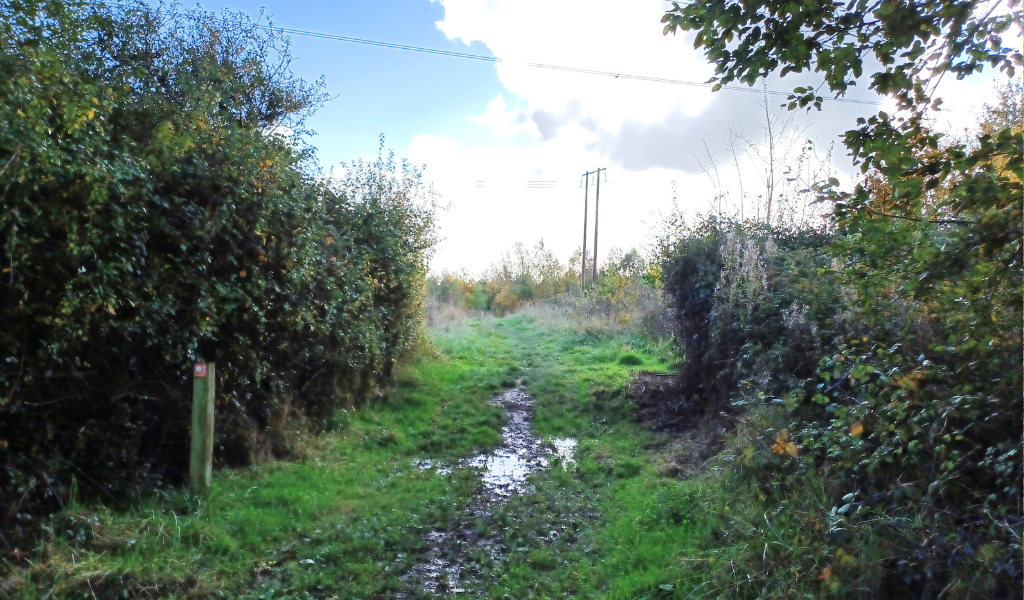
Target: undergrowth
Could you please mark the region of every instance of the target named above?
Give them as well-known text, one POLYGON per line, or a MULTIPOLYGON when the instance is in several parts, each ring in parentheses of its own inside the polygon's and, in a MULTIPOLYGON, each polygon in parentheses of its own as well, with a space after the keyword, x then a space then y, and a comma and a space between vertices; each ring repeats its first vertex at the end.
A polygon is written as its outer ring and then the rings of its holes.
POLYGON ((638 427, 626 386, 642 360, 644 370, 667 371, 673 358, 669 344, 633 330, 548 326, 537 310, 504 319, 474 318, 429 333, 433 346, 400 372, 393 392, 376 404, 336 412, 329 421, 330 431, 306 438, 306 458, 215 473, 213 492, 203 500, 169 489, 120 509, 93 501, 70 504, 46 523, 48 537, 36 547, 19 550, 25 561, 4 564, 2 596, 19 599, 148 597, 331 598, 432 597, 400 578, 422 559, 429 547, 424 536, 463 518, 480 482, 479 474, 458 461, 498 446, 504 414, 488 400, 521 380, 535 397, 534 433, 542 438, 575 437, 579 443, 572 463, 557 464, 532 476, 528 491, 476 519, 474 527, 500 541, 500 557, 476 556, 473 564, 481 573, 469 595, 488 598, 600 597, 605 598, 684 597, 704 581, 688 560, 713 528, 714 516, 704 508, 708 485, 661 476, 658 451, 668 439, 638 427), (419 469, 415 463, 425 458, 456 466, 450 473, 419 469))

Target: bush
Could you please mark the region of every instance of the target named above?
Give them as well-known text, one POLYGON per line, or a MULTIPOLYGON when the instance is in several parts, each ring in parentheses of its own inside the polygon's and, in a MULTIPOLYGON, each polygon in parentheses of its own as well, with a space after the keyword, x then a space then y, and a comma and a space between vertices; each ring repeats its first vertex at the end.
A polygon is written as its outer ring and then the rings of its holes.
POLYGON ((795 229, 707 216, 691 227, 677 216, 668 223, 660 241, 661 269, 664 290, 673 311, 677 352, 684 360, 680 379, 687 402, 718 410, 725 409, 738 391, 756 388, 763 393, 782 393, 787 386, 813 374, 818 353, 834 337, 851 329, 840 308, 842 301, 836 282, 818 274, 832 263, 825 250, 833 235, 825 229, 795 229))
POLYGON ((157 11, 143 1, 116 9, 101 4, 39 0, 1 0, 0 5, 0 151, 3 191, 0 224, 5 292, 0 299, 0 493, 4 528, 21 528, 32 511, 58 507, 73 475, 84 493, 115 499, 130 490, 181 479, 187 464, 191 363, 199 359, 217 362, 217 420, 215 461, 229 466, 287 452, 282 430, 293 420, 316 424, 340 403, 360 402, 391 380, 396 361, 415 336, 425 257, 433 241, 430 198, 415 170, 389 159, 350 165, 337 185, 320 176, 312 152, 287 132, 301 132, 303 119, 325 98, 322 83, 309 84, 291 76, 287 42, 240 15, 157 11))
POLYGON ((581 294, 579 280, 581 253, 578 249, 567 266, 561 262, 540 242, 530 250, 518 243, 478 278, 467 273, 447 271, 428 277, 426 296, 439 307, 446 305, 476 311, 491 311, 499 316, 510 314, 529 304, 554 299, 556 304, 566 302, 573 304, 573 309, 590 318, 610 319, 624 325, 639 318, 656 329, 655 335, 660 337, 664 328, 660 322, 662 315, 660 299, 653 300, 659 277, 657 264, 646 261, 635 248, 625 253, 613 246, 604 260, 596 284, 588 276, 587 289, 581 294))
MULTIPOLYGON (((777 580, 763 568, 762 547, 740 531, 725 536, 754 554, 740 557, 740 576, 757 569, 763 576, 738 584, 753 597, 811 593, 819 586, 853 595, 960 594, 976 588, 991 597, 1019 597, 1021 572, 1020 268, 1004 245, 975 246, 978 232, 930 223, 849 219, 841 216, 834 231, 802 231, 708 218, 691 227, 674 221, 662 243, 664 287, 675 312, 677 349, 684 358, 681 380, 686 399, 700 409, 740 411, 743 434, 733 442, 731 484, 744 491, 753 522, 766 510, 776 511, 776 530, 791 521, 793 531, 760 531, 768 545, 788 536, 815 542, 776 555, 777 573, 817 571, 825 579, 777 580), (796 518, 801 512, 830 525, 826 536, 796 518), (928 257, 959 247, 957 267, 928 257), (923 259, 944 272, 936 280, 913 263, 923 259), (857 568, 837 568, 841 556, 856 557, 857 568), (783 411, 764 421, 761 416, 771 407, 783 411), (896 249, 906 254, 897 264, 896 249), (989 256, 1007 258, 993 264, 989 256)), ((1018 244, 1020 234, 1001 238, 1006 245, 1018 244)))

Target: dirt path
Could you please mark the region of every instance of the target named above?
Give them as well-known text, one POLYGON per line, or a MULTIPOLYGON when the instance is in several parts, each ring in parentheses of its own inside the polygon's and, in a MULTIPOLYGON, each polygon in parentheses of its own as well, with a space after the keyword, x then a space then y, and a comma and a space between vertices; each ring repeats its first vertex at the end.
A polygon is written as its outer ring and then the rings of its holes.
MULTIPOLYGON (((446 530, 431 530, 423 537, 429 548, 423 560, 402 577, 409 590, 397 597, 408 598, 424 594, 466 593, 484 583, 481 579, 484 574, 482 562, 499 563, 508 552, 502 545, 500 532, 488 526, 494 524, 494 508, 514 495, 530 493, 528 478, 532 473, 550 466, 553 458, 558 458, 561 465, 568 467, 574 463, 573 454, 578 442, 573 438, 561 438, 545 441, 533 434, 531 428, 533 420, 533 399, 520 380, 516 386, 492 399, 492 403, 506 409, 507 421, 502 430, 502 444, 491 453, 479 455, 456 467, 481 469, 481 484, 466 508, 446 530), (481 525, 486 532, 480 533, 481 525)), ((443 473, 452 467, 430 461, 421 461, 418 465, 424 469, 435 469, 443 473)))

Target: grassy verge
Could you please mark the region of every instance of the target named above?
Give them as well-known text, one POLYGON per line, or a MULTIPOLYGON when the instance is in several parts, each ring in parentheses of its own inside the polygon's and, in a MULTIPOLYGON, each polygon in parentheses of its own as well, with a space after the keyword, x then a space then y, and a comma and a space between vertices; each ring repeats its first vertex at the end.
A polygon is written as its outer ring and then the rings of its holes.
POLYGON ((624 387, 635 370, 668 370, 668 348, 625 330, 584 330, 536 311, 505 319, 472 319, 433 330, 433 347, 404 370, 392 395, 378 404, 337 414, 334 430, 312 440, 305 460, 216 473, 213 493, 202 501, 177 490, 139 501, 131 507, 71 506, 51 521, 52 539, 29 554, 28 566, 7 569, 5 595, 15 598, 125 597, 388 598, 411 592, 401 578, 426 552, 425 533, 446 528, 466 507, 480 483, 478 472, 464 467, 443 474, 418 469, 414 462, 426 458, 451 464, 498 445, 504 416, 488 399, 520 378, 536 398, 534 430, 541 437, 575 437, 579 442, 574 465, 550 468, 532 476, 530 492, 499 506, 475 525, 480 532, 499 536, 504 553, 498 560, 480 559, 473 597, 503 598, 601 597, 605 598, 684 597, 703 583, 691 565, 698 543, 709 536, 716 517, 703 506, 707 492, 697 480, 684 481, 661 476, 658 448, 667 440, 638 427, 624 387))

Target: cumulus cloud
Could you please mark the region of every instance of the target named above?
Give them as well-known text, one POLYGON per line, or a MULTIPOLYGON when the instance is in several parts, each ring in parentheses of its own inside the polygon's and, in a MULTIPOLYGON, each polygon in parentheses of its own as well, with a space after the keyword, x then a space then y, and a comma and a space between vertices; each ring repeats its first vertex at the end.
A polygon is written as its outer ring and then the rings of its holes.
MULTIPOLYGON (((544 144, 460 143, 440 136, 418 136, 409 149, 410 158, 415 164, 428 163, 426 174, 449 205, 439 216, 442 239, 431 265, 435 270, 466 268, 479 273, 516 242, 535 243, 541 239, 558 256, 565 260, 581 245, 584 201, 581 173, 603 165, 601 154, 581 149, 591 134, 576 124, 570 124, 553 140, 544 144)), ((703 202, 714 194, 706 178, 658 168, 634 173, 611 168, 600 189, 600 255, 613 245, 627 248, 644 244, 658 224, 657 213, 670 211, 674 192, 682 204, 703 202), (673 190, 686 190, 685 196, 673 190)), ((592 176, 588 199, 589 223, 593 227, 596 187, 592 176)), ((592 249, 592 229, 588 241, 588 256, 592 249)))
POLYGON ((468 121, 485 126, 496 135, 506 137, 514 136, 523 133, 530 135, 536 135, 535 126, 531 121, 530 116, 522 102, 510 107, 507 104, 502 94, 498 94, 487 106, 483 115, 466 117, 468 121))
MULTIPOLYGON (((495 71, 506 91, 491 100, 481 114, 466 117, 490 135, 468 141, 423 136, 413 141, 413 155, 429 163, 438 188, 453 205, 440 222, 445 239, 435 259, 435 267, 482 266, 515 241, 532 243, 541 238, 565 258, 580 243, 574 230, 581 227, 582 198, 576 180, 581 172, 600 166, 610 167, 614 184, 602 188, 602 215, 606 194, 612 216, 602 219, 602 239, 623 248, 644 243, 653 214, 671 209, 672 183, 686 194, 677 194, 681 208, 692 211, 705 210, 715 191, 701 171, 710 154, 723 163, 733 160, 725 139, 730 129, 754 140, 762 135, 765 99, 760 93, 728 90, 712 93, 709 88, 584 74, 535 66, 540 64, 699 82, 706 81, 714 71, 685 35, 663 37, 660 19, 670 4, 659 0, 592 0, 582 10, 579 4, 546 0, 435 0, 444 6, 444 19, 435 24, 449 39, 483 43, 500 59, 495 71), (558 187, 528 187, 526 181, 559 181, 558 187), (474 224, 494 223, 484 234, 474 224)), ((792 134, 813 138, 821 150, 838 141, 842 132, 854 126, 857 117, 873 114, 879 106, 827 101, 823 110, 792 115, 792 134)), ((821 83, 817 76, 805 73, 769 83, 773 89, 785 91, 799 85, 821 83)), ((944 115, 955 129, 972 120, 970 110, 958 104, 958 110, 944 115)), ((842 150, 833 155, 837 167, 851 177, 855 171, 842 150)), ((942 93, 968 100, 972 92, 957 94, 944 84, 942 93)), ((768 96, 770 111, 786 100, 784 96, 768 96)), ((747 165, 754 164, 749 154, 739 161, 747 165)), ((749 145, 743 144, 740 153, 749 153, 749 145)), ((862 89, 859 98, 872 98, 862 89)))

